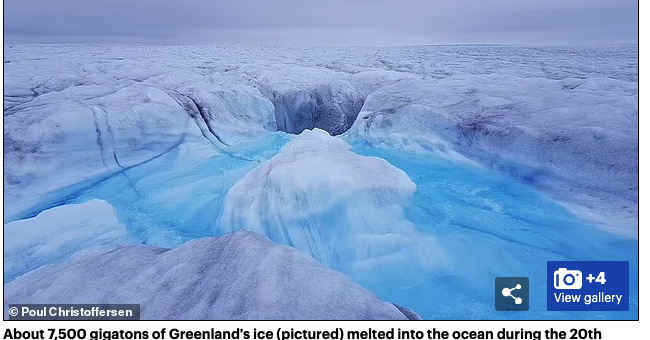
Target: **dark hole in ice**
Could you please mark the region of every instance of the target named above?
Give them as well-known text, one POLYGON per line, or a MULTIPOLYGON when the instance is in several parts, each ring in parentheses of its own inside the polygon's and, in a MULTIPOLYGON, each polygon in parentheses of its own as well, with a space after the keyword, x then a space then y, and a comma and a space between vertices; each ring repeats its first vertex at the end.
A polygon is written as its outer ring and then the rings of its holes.
POLYGON ((274 95, 273 101, 277 126, 278 130, 293 134, 299 134, 306 129, 318 128, 327 131, 332 136, 343 134, 352 126, 363 106, 365 99, 355 91, 335 91, 325 87, 310 91, 300 90, 274 95))

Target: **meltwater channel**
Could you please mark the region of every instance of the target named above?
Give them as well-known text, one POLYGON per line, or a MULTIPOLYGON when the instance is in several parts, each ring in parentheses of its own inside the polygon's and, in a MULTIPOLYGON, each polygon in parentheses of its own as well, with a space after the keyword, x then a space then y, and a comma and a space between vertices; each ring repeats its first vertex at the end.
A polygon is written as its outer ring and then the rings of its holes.
MULTIPOLYGON (((426 319, 636 319, 638 307, 638 255, 637 240, 618 237, 574 216, 558 203, 531 187, 518 183, 498 172, 444 159, 434 155, 417 155, 352 143, 352 151, 358 154, 383 158, 406 173, 417 186, 412 201, 405 208, 405 217, 436 252, 436 258, 421 258, 411 261, 385 261, 382 266, 354 267, 336 263, 324 264, 342 272, 383 299, 412 309, 426 319), (559 260, 617 260, 630 261, 630 312, 550 312, 546 310, 546 262, 559 260), (525 276, 530 278, 530 310, 526 312, 497 312, 494 308, 494 278, 500 276, 525 276)), ((191 239, 221 235, 215 224, 228 189, 259 163, 274 156, 293 138, 280 132, 262 136, 230 154, 219 154, 198 162, 191 154, 175 149, 155 159, 114 176, 69 198, 66 203, 78 203, 94 198, 104 199, 116 208, 119 218, 142 243, 165 247, 175 247, 191 239)))

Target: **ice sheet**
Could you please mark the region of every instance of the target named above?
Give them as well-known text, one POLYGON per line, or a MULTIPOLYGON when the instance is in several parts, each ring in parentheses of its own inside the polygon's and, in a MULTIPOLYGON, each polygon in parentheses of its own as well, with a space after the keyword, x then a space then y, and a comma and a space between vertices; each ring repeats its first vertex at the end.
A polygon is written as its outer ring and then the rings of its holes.
MULTIPOLYGON (((113 206, 118 219, 136 243, 173 249, 197 238, 216 236, 239 227, 252 228, 314 256, 324 265, 341 271, 385 300, 412 308, 426 318, 531 318, 574 319, 584 317, 571 312, 549 314, 536 296, 526 316, 502 315, 492 309, 494 276, 525 276, 543 282, 545 260, 625 260, 631 262, 631 310, 626 313, 602 313, 588 317, 637 319, 638 221, 638 45, 559 47, 509 46, 430 46, 367 48, 292 48, 256 46, 4 45, 5 223, 30 218, 55 207, 101 199, 113 206), (264 191, 241 192, 253 202, 246 216, 238 216, 226 204, 231 188, 267 178, 281 184, 264 191), (352 124, 350 130, 335 139, 322 132, 309 143, 277 129, 294 133, 317 126, 336 136, 352 124), (283 170, 266 176, 258 171, 263 168, 283 170), (263 200, 282 198, 292 205, 263 200), (345 242, 332 245, 330 240, 338 238, 345 242)), ((57 248, 50 259, 67 258, 67 252, 57 248)), ((5 252, 5 257, 18 258, 22 252, 5 252)), ((25 274, 24 267, 5 278, 25 274)))

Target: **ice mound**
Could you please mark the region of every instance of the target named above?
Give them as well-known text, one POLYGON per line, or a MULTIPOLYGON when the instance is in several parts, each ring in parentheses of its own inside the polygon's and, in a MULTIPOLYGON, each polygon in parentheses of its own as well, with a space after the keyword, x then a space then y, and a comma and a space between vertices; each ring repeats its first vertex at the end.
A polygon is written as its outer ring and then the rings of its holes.
POLYGON ((290 247, 277 245, 256 233, 241 231, 219 238, 207 238, 191 241, 176 249, 165 249, 142 245, 123 246, 108 252, 81 257, 53 266, 45 267, 23 276, 4 286, 4 304, 21 303, 126 303, 141 304, 141 319, 341 319, 391 319, 404 320, 408 317, 393 305, 380 299, 341 274, 320 266, 312 259, 290 247))
POLYGON ((256 167, 228 191, 217 226, 219 232, 224 233, 244 229, 258 232, 281 244, 291 245, 310 254, 324 265, 345 271, 350 265, 389 263, 396 263, 400 260, 428 263, 433 262, 435 244, 432 238, 420 234, 404 216, 403 208, 410 202, 416 186, 403 171, 393 166, 383 159, 358 155, 350 151, 349 145, 339 138, 333 137, 323 130, 306 130, 286 146, 279 154, 256 167))
POLYGON ((132 242, 125 227, 120 223, 112 206, 105 201, 95 199, 84 203, 60 206, 42 212, 33 218, 15 221, 4 225, 4 234, 7 240, 4 244, 4 281, 8 282, 18 276, 47 264, 57 263, 80 251, 92 248, 99 248, 118 245, 132 242))

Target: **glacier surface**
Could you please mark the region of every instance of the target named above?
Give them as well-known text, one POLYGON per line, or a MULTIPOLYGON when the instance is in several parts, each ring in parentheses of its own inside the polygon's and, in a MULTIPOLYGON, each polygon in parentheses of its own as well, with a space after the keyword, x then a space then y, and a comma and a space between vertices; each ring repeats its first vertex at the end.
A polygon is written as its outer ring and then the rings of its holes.
POLYGON ((5 282, 14 282, 38 267, 67 260, 74 254, 102 243, 89 231, 72 242, 47 242, 68 224, 53 225, 40 216, 104 200, 107 204, 98 212, 127 242, 173 249, 199 238, 219 236, 238 229, 249 229, 301 250, 331 269, 338 270, 381 298, 411 308, 426 319, 585 318, 573 312, 546 312, 544 294, 531 294, 531 310, 524 316, 494 312, 493 282, 495 276, 528 276, 531 281, 545 282, 546 260, 620 260, 631 261, 630 312, 590 315, 598 319, 638 318, 638 45, 561 47, 507 46, 451 46, 300 48, 261 46, 45 45, 4 45, 4 216, 5 230, 16 231, 16 247, 5 246, 5 282), (24 262, 20 244, 50 251, 24 262))

